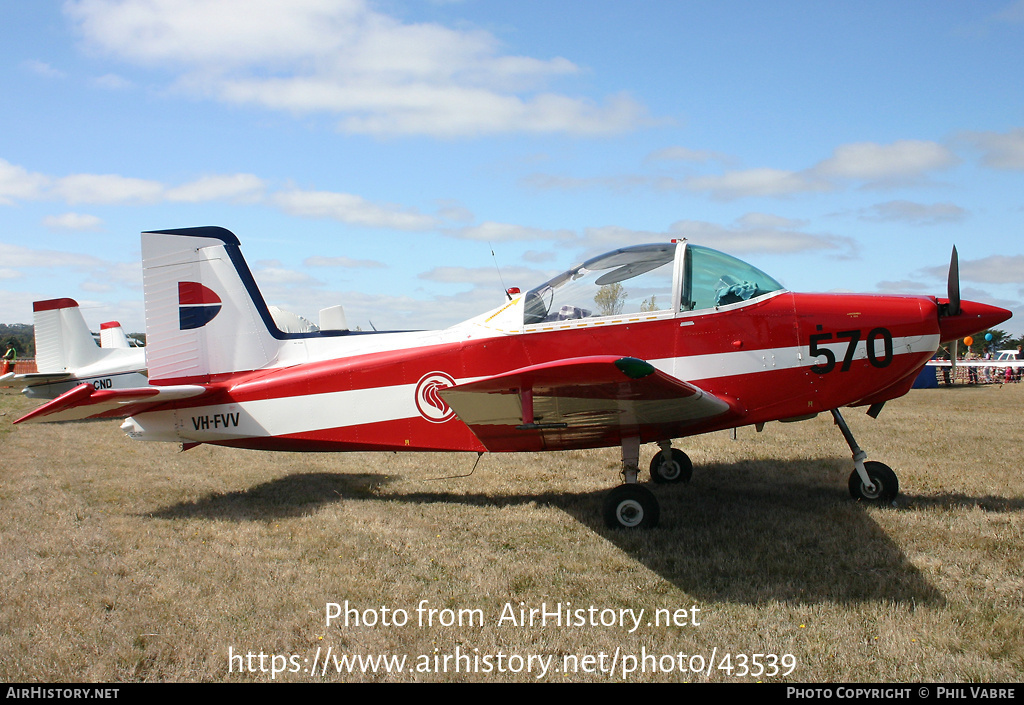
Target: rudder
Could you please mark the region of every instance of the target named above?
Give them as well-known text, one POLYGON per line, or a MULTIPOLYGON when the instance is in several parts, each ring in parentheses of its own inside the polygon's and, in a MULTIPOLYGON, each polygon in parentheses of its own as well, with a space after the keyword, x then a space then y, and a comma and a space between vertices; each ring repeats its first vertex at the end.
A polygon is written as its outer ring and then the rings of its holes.
POLYGON ((241 252, 238 240, 230 231, 216 226, 142 233, 142 247, 147 336, 147 359, 150 381, 162 383, 203 383, 213 375, 260 369, 267 366, 277 358, 280 345, 279 334, 241 252))
POLYGON ((51 373, 70 372, 95 362, 101 357, 101 353, 81 313, 78 302, 69 298, 33 302, 34 331, 37 369, 39 373, 51 373))

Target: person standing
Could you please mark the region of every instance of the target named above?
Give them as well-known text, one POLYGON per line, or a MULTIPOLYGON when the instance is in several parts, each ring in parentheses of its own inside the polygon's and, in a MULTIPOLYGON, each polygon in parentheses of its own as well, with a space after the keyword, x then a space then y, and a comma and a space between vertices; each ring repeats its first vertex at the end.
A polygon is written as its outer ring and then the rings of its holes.
POLYGON ((17 352, 12 342, 8 347, 0 363, 0 374, 6 374, 14 369, 15 362, 17 358, 17 352))

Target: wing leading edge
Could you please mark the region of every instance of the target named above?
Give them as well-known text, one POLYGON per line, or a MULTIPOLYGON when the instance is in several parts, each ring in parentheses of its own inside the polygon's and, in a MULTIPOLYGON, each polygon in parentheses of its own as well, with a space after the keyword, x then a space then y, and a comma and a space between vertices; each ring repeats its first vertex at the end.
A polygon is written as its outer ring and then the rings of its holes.
POLYGON ((567 449, 589 447, 627 437, 644 436, 677 437, 681 428, 715 417, 740 412, 728 403, 637 358, 616 356, 593 356, 561 360, 530 366, 440 390, 439 394, 490 451, 567 449))
POLYGON ((49 422, 107 418, 123 418, 166 402, 199 396, 209 391, 207 387, 199 385, 152 386, 136 388, 97 390, 91 384, 83 383, 16 420, 15 424, 26 422, 49 422))

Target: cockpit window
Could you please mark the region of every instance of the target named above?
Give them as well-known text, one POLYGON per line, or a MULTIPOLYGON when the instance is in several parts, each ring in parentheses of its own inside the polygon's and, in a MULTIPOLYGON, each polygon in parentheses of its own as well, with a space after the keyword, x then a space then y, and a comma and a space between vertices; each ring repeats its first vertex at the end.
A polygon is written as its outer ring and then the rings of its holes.
POLYGON ((733 257, 709 248, 688 244, 685 260, 685 268, 680 310, 685 311, 707 309, 738 302, 751 300, 765 294, 783 289, 779 283, 755 267, 733 257))
POLYGON ((672 277, 676 244, 653 244, 623 248, 595 257, 527 292, 524 304, 524 323, 529 324, 672 309, 672 277))

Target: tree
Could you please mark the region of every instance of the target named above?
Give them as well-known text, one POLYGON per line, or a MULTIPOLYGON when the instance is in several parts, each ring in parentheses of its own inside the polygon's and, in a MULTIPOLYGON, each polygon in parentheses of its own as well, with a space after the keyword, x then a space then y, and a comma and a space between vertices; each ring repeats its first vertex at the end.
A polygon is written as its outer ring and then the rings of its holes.
POLYGON ((1013 340, 1009 333, 1005 331, 996 329, 989 329, 973 334, 973 343, 970 347, 971 351, 977 353, 984 354, 984 352, 990 350, 994 352, 1001 349, 1015 348, 1018 342, 1013 340), (988 341, 985 336, 989 334, 992 336, 992 340, 988 341))
POLYGON ((617 282, 601 287, 594 298, 595 304, 597 305, 600 315, 616 315, 622 313, 627 296, 626 292, 620 283, 617 282))
POLYGON ((2 341, 2 349, 0 349, 0 355, 3 355, 9 347, 13 346, 20 358, 31 358, 35 355, 33 330, 33 326, 26 324, 0 324, 0 341, 2 341))

